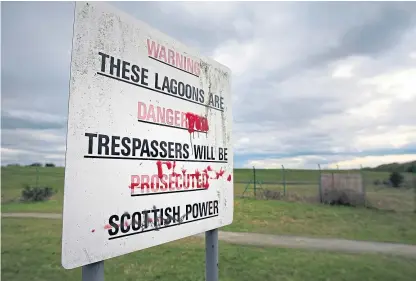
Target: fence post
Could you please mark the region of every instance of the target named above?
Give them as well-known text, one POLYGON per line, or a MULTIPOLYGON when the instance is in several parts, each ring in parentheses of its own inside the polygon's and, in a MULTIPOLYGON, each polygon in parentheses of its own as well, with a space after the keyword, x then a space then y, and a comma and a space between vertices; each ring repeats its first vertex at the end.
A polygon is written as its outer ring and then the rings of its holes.
POLYGON ((253 177, 254 191, 254 196, 256 199, 256 171, 254 165, 253 168, 253 177))
POLYGON ((318 164, 319 174, 318 188, 319 194, 320 203, 322 203, 322 194, 321 181, 322 177, 321 176, 321 169, 320 164, 318 164))
POLYGON ((284 165, 280 165, 282 166, 282 177, 284 192, 284 196, 286 196, 286 185, 285 170, 284 165))
POLYGON ((364 196, 364 206, 367 207, 367 201, 366 186, 366 182, 364 173, 362 165, 360 163, 360 171, 362 183, 363 190, 364 196))
POLYGON ((39 169, 37 165, 36 168, 36 188, 40 187, 38 186, 39 182, 39 169))

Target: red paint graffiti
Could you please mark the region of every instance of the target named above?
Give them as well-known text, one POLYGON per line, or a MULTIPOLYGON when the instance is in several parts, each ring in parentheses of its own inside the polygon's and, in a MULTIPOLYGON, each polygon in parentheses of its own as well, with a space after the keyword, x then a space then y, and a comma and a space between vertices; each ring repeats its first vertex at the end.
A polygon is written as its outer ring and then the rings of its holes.
POLYGON ((216 172, 216 179, 218 179, 224 175, 225 171, 226 170, 222 170, 222 167, 219 172, 216 172))
POLYGON ((209 130, 208 119, 205 117, 199 116, 195 114, 189 112, 185 115, 187 120, 188 132, 191 133, 192 133, 196 131, 202 132, 206 132, 209 130))
POLYGON ((229 183, 232 179, 232 177, 230 173, 227 179, 228 182, 229 180, 229 183))

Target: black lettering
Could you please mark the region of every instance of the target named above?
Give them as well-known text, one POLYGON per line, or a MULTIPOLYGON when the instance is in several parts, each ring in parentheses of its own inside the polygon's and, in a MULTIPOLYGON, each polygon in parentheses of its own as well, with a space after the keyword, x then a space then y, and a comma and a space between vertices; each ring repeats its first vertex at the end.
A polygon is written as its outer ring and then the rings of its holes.
POLYGON ((145 86, 148 86, 148 80, 147 82, 148 76, 148 69, 144 68, 142 68, 141 79, 141 84, 145 86))
POLYGON ((205 101, 205 95, 203 90, 201 89, 199 92, 199 101, 200 103, 204 103, 205 101))
POLYGON ((180 208, 178 205, 177 207, 173 207, 173 221, 176 222, 180 222, 180 208))
POLYGON ((174 153, 173 155, 174 151, 174 143, 172 142, 168 142, 168 158, 174 158, 174 153))
POLYGON ((109 55, 108 55, 104 53, 100 52, 98 53, 101 57, 101 72, 105 73, 106 59, 109 58, 109 55))
POLYGON ((199 89, 195 87, 192 87, 192 100, 197 101, 198 101, 199 93, 198 95, 199 89))
POLYGON ((131 63, 124 61, 122 63, 122 78, 126 80, 129 80, 129 77, 125 74, 127 74, 131 71, 127 68, 131 65, 129 64, 131 63))
POLYGON ((127 137, 123 137, 121 141, 123 148, 122 147, 121 154, 124 156, 129 156, 131 152, 130 144, 131 140, 131 139, 127 137))
POLYGON ((186 98, 191 99, 192 99, 192 88, 188 83, 185 87, 185 92, 186 98))
POLYGON ((182 157, 182 145, 179 143, 175 143, 175 158, 177 159, 181 159, 182 157))
POLYGON ((216 108, 220 108, 219 102, 219 98, 216 94, 215 97, 215 106, 216 108))
POLYGON ((164 224, 164 218, 163 213, 164 215, 164 210, 162 207, 160 210, 160 219, 159 217, 160 222, 160 226, 163 226, 164 224))
POLYGON ((165 141, 161 141, 160 144, 160 148, 162 152, 160 153, 160 157, 163 158, 165 158, 167 155, 167 151, 166 146, 167 148, 167 143, 165 141))
POLYGON ((189 157, 189 144, 185 143, 182 148, 183 148, 183 157, 184 159, 188 159, 189 157))
POLYGON ((186 206, 186 210, 185 215, 187 221, 188 219, 189 214, 191 214, 192 210, 192 206, 191 204, 187 204, 186 206))
POLYGON ((215 200, 214 203, 214 213, 217 214, 218 214, 218 200, 215 200))
POLYGON ((120 145, 121 144, 115 142, 121 139, 120 138, 119 136, 114 136, 112 137, 111 154, 112 156, 116 156, 120 155, 120 152, 116 151, 116 147, 117 149, 120 145))
POLYGON ((121 217, 120 228, 122 233, 126 233, 130 230, 130 226, 127 221, 124 220, 128 219, 127 220, 131 218, 130 214, 126 213, 124 213, 121 217))
POLYGON ((212 93, 210 93, 209 96, 209 100, 208 105, 214 107, 214 102, 212 93))
POLYGON ((219 150, 219 158, 218 156, 219 160, 223 160, 223 156, 224 158, 223 153, 223 148, 219 147, 218 152, 219 150))
POLYGON ((121 70, 120 68, 121 60, 119 59, 116 60, 116 64, 115 61, 114 57, 111 56, 110 59, 110 74, 113 75, 114 75, 114 70, 115 68, 117 72, 116 76, 119 77, 120 77, 120 70, 121 70))
POLYGON ((98 138, 98 154, 101 155, 102 155, 102 150, 104 147, 105 151, 105 155, 109 155, 109 147, 108 145, 110 140, 108 136, 106 135, 99 135, 98 138))
POLYGON ((184 92, 185 90, 185 86, 183 82, 179 82, 178 85, 178 94, 181 98, 182 97, 186 94, 184 92))
POLYGON ((132 81, 136 83, 140 81, 140 76, 139 74, 140 70, 139 66, 135 65, 132 65, 132 66, 131 70, 133 74, 130 76, 131 80, 132 81))
POLYGON ((173 216, 172 218, 171 213, 172 209, 169 207, 168 206, 165 210, 165 214, 166 218, 165 220, 165 224, 168 225, 172 222, 173 216))
POLYGON ((224 110, 224 98, 222 97, 220 97, 220 109, 224 110))
POLYGON ((147 139, 143 139, 142 143, 142 147, 140 155, 142 158, 145 153, 148 158, 150 156, 149 145, 148 141, 147 139))
POLYGON ((208 210, 209 216, 213 215, 213 205, 212 201, 209 201, 208 205, 209 211, 208 210))
POLYGON ((85 136, 87 136, 89 138, 88 143, 88 154, 93 154, 93 138, 98 136, 96 135, 98 134, 86 133, 85 132, 85 136))
POLYGON ((112 228, 109 229, 108 232, 109 235, 112 236, 117 234, 119 230, 119 227, 117 223, 119 220, 119 216, 117 215, 111 215, 109 219, 109 224, 112 228))
POLYGON ((144 215, 144 228, 148 228, 148 214, 151 212, 148 210, 146 210, 142 212, 144 215))
POLYGON ((205 202, 197 204, 199 205, 199 212, 201 217, 205 217, 207 214, 207 202, 205 202))
POLYGON ((158 215, 158 211, 160 210, 155 208, 152 210, 153 214, 153 222, 155 227, 157 227, 158 215))
POLYGON ((155 89, 160 90, 161 90, 161 89, 158 84, 158 73, 155 73, 155 89))
POLYGON ((134 212, 132 215, 132 224, 131 224, 133 232, 134 231, 138 231, 141 227, 141 213, 139 212, 134 212))
POLYGON ((152 151, 151 156, 153 157, 157 157, 158 155, 158 141, 154 140, 152 142, 151 140, 151 145, 152 151))
POLYGON ((194 153, 195 159, 204 159, 204 148, 202 146, 198 145, 194 145, 194 153))
POLYGON ((198 211, 199 207, 198 209, 198 204, 193 204, 192 209, 192 214, 193 218, 197 218, 198 216, 198 211))
POLYGON ((136 156, 136 150, 140 149, 141 147, 141 143, 140 139, 136 138, 133 138, 132 154, 132 156, 136 156))
POLYGON ((169 94, 171 91, 169 85, 169 79, 166 75, 163 82, 162 88, 161 90, 165 92, 166 89, 169 94))
POLYGON ((224 148, 224 160, 227 161, 228 161, 227 154, 227 148, 224 148))
POLYGON ((171 79, 170 82, 170 87, 171 93, 176 95, 177 93, 177 81, 175 79, 171 79))

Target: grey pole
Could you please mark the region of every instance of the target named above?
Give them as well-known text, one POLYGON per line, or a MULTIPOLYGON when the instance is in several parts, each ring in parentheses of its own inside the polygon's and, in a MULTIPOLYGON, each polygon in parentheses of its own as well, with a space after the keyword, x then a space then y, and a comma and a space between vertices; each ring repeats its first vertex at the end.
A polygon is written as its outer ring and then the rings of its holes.
POLYGON ((206 260, 206 281, 218 281, 218 229, 212 229, 214 230, 207 231, 205 232, 206 260))
POLYGON ((82 267, 82 281, 104 281, 104 261, 100 261, 98 262, 86 265, 82 267))

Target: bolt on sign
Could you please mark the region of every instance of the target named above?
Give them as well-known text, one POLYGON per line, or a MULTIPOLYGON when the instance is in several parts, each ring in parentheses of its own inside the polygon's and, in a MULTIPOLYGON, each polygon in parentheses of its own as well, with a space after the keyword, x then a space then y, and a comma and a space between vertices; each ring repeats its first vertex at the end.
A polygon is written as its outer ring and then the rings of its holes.
POLYGON ((64 268, 70 269, 155 246, 231 224, 233 219, 233 156, 231 132, 232 113, 231 106, 230 80, 231 72, 226 66, 204 56, 142 22, 103 3, 89 2, 76 2, 71 67, 63 215, 62 264, 64 268))

